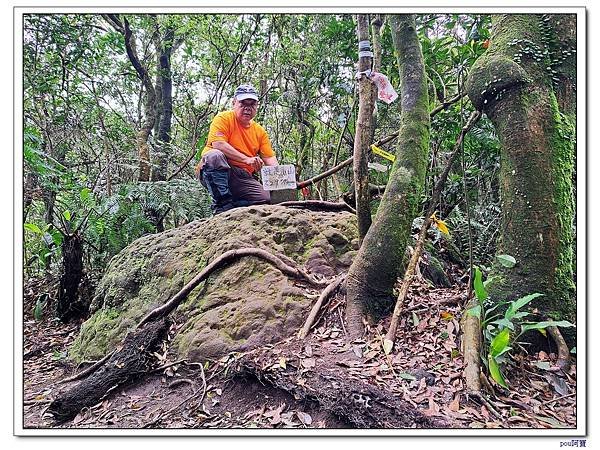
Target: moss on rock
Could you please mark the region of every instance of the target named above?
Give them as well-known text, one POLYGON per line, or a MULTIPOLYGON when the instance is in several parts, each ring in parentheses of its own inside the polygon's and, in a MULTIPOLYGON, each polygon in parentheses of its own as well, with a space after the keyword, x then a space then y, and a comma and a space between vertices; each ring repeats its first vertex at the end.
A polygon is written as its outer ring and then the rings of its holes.
MULTIPOLYGON (((245 247, 255 247, 284 254, 302 266, 310 254, 322 255, 322 268, 332 275, 348 266, 345 255, 353 249, 343 242, 352 242, 357 236, 356 221, 352 213, 317 212, 265 205, 234 209, 209 219, 200 220, 163 233, 142 237, 130 245, 112 260, 96 291, 91 317, 84 324, 69 354, 74 361, 99 358, 121 341, 147 312, 171 298, 204 267, 227 250, 245 247)), ((311 302, 292 281, 264 261, 249 257, 241 259, 212 275, 207 281, 196 288, 173 314, 180 327, 172 347, 179 356, 199 360, 218 357, 233 351, 241 351, 280 340, 295 333, 304 321, 311 302)))

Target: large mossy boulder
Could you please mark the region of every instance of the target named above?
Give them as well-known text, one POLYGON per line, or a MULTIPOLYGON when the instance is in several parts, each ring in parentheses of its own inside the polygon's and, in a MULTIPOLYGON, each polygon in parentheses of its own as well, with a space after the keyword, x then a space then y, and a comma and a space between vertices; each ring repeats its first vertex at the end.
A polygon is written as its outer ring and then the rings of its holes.
MULTIPOLYGON (((98 287, 91 306, 92 316, 84 324, 70 351, 70 357, 76 361, 100 358, 120 343, 127 332, 133 328, 146 313, 170 299, 208 263, 228 250, 247 247, 256 247, 285 256, 317 275, 332 276, 348 268, 356 251, 357 235, 355 215, 345 212, 318 212, 270 205, 234 209, 209 219, 199 220, 178 228, 140 238, 114 257, 98 287)), ((194 360, 219 357, 233 351, 244 351, 260 345, 276 342, 295 333, 303 324, 314 297, 307 296, 308 286, 288 278, 266 262, 252 257, 245 257, 212 275, 195 289, 172 315, 179 328, 171 347, 179 356, 194 360)))

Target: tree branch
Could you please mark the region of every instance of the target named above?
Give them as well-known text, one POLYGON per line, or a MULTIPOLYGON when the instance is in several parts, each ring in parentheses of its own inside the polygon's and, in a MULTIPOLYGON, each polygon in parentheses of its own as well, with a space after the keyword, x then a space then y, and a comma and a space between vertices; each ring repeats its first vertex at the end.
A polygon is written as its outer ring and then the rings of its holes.
POLYGON ((446 180, 456 158, 460 152, 462 142, 466 134, 479 119, 481 116, 481 111, 474 111, 471 115, 466 125, 462 128, 452 152, 443 172, 440 176, 435 186, 430 203, 420 230, 414 251, 406 270, 403 281, 393 314, 391 324, 384 341, 384 347, 387 354, 390 353, 393 347, 399 319, 408 290, 411 283, 419 260, 423 250, 424 244, 428 229, 432 221, 431 217, 434 212, 446 180))

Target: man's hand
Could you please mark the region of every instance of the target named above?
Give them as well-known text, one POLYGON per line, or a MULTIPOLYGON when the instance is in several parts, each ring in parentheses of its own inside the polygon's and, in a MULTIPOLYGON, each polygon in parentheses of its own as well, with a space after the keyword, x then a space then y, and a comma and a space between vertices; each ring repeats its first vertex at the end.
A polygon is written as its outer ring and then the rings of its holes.
POLYGON ((255 171, 260 171, 264 164, 264 162, 260 156, 256 156, 256 157, 249 158, 244 162, 247 164, 251 166, 252 166, 255 171))

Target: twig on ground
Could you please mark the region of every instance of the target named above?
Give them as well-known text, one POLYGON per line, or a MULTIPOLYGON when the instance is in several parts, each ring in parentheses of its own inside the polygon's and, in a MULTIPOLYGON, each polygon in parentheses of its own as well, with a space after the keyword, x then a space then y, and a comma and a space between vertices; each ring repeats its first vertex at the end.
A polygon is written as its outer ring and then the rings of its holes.
MULTIPOLYGON (((175 411, 183 405, 198 395, 199 390, 194 390, 191 395, 188 396, 176 405, 167 411, 164 412, 157 417, 151 422, 150 422, 142 428, 151 428, 165 418, 175 411)), ((203 367, 201 364, 199 365, 202 379, 202 394, 198 397, 198 402, 202 402, 206 393, 206 389, 207 385, 203 367)))
POLYGON ((576 395, 576 391, 572 393, 568 394, 552 399, 541 403, 539 406, 545 406, 549 404, 562 399, 571 397, 576 395))
POLYGON ((485 405, 495 418, 503 420, 503 417, 496 409, 488 399, 479 391, 470 391, 469 395, 476 398, 484 405, 485 405))
POLYGON ((154 373, 159 372, 170 367, 184 363, 187 363, 187 359, 181 359, 179 360, 174 362, 168 363, 162 366, 156 368, 150 371, 149 373, 154 373))

